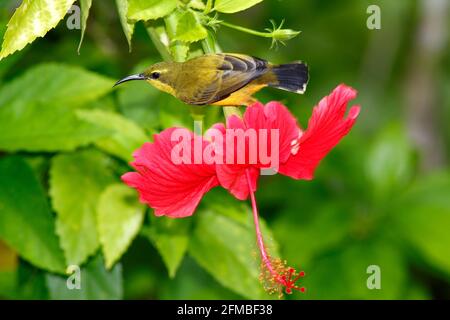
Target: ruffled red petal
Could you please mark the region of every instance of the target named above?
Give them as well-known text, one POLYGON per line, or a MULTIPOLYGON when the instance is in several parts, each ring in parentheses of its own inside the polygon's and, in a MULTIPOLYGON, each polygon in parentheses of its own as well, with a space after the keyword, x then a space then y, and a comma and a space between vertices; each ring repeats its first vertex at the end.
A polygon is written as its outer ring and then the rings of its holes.
POLYGON ((139 193, 141 202, 145 203, 155 210, 155 215, 160 216, 164 215, 175 218, 184 217, 192 215, 199 203, 203 195, 218 184, 214 164, 194 164, 194 144, 198 143, 202 152, 209 143, 186 129, 170 128, 154 136, 154 142, 145 144, 133 154, 135 161, 131 164, 137 171, 124 174, 121 179, 128 185, 136 189, 139 193), (172 141, 174 130, 186 130, 186 135, 189 139, 188 143, 192 147, 189 159, 183 163, 175 163, 172 158, 172 150, 180 141, 172 141))
POLYGON ((320 101, 318 105, 314 108, 312 116, 309 121, 307 130, 299 137, 297 149, 291 155, 287 161, 281 164, 279 172, 296 179, 304 179, 309 180, 313 178, 315 168, 326 155, 350 130, 355 122, 360 110, 360 106, 355 106, 351 107, 347 117, 344 118, 348 102, 356 97, 357 93, 353 88, 346 86, 342 84, 335 88, 331 94, 320 101))

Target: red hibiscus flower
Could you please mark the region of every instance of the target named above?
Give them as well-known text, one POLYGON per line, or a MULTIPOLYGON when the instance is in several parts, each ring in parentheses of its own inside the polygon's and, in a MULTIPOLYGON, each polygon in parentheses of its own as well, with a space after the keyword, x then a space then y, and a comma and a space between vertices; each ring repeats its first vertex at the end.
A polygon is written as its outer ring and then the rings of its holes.
POLYGON ((185 154, 180 151, 182 157, 189 158, 184 162, 192 164, 174 163, 172 159, 172 152, 176 151, 179 141, 173 141, 176 132, 185 133, 185 136, 179 135, 179 139, 187 138, 187 142, 193 147, 196 142, 200 144, 202 152, 209 143, 185 129, 169 128, 159 134, 155 134, 153 143, 146 142, 140 149, 135 151, 133 155, 135 159, 131 164, 138 172, 128 172, 121 177, 124 182, 138 191, 140 196, 140 201, 147 204, 153 208, 156 216, 166 215, 175 219, 192 215, 204 194, 214 187, 219 185, 215 172, 215 165, 202 163, 195 165, 195 153, 185 154))
POLYGON ((185 217, 192 215, 204 194, 214 187, 220 185, 226 189, 238 199, 245 200, 250 195, 258 245, 262 261, 265 268, 263 274, 267 276, 270 284, 276 287, 284 287, 288 294, 293 290, 304 291, 304 287, 297 287, 296 282, 305 273, 299 272, 270 257, 265 247, 259 224, 258 211, 254 194, 261 169, 274 169, 280 173, 296 179, 312 179, 316 167, 322 159, 351 129, 358 115, 360 106, 352 106, 346 118, 347 103, 356 97, 356 90, 341 84, 328 96, 322 99, 314 109, 306 130, 302 130, 295 119, 286 107, 277 102, 270 102, 264 106, 258 103, 248 107, 242 120, 236 116, 228 117, 226 129, 221 123, 214 126, 215 132, 207 132, 208 139, 193 134, 186 129, 169 128, 154 136, 154 142, 145 144, 134 153, 135 161, 131 164, 138 172, 129 172, 122 176, 123 181, 130 186, 137 189, 140 195, 140 200, 154 209, 157 216, 164 215, 175 218, 185 217), (266 159, 276 159, 275 165, 266 159))

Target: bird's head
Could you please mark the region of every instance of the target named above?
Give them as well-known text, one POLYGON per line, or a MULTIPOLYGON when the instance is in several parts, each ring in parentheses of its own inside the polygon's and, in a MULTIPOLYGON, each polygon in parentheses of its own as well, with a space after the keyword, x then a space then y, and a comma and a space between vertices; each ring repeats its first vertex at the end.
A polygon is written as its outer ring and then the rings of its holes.
POLYGON ((136 80, 144 80, 160 90, 174 95, 174 90, 173 85, 176 79, 178 71, 178 64, 174 62, 161 62, 153 65, 144 70, 144 72, 128 76, 116 82, 115 86, 127 81, 136 80))

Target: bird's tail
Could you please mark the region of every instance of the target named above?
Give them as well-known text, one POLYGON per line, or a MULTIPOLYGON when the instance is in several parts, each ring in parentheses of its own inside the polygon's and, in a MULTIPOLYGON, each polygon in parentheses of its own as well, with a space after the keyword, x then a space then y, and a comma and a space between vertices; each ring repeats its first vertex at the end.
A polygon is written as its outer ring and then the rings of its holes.
POLYGON ((299 93, 304 93, 309 79, 308 67, 305 63, 298 61, 286 64, 276 65, 272 67, 272 71, 277 80, 269 84, 269 86, 292 92, 299 93))

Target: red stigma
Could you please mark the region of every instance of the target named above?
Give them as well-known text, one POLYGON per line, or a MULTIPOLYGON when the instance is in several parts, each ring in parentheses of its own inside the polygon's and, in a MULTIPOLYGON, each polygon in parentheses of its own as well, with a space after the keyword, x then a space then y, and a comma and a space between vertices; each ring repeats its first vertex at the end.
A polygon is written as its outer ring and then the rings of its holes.
POLYGON ((278 282, 280 285, 284 287, 287 294, 291 294, 293 290, 296 290, 300 292, 304 292, 307 290, 303 287, 300 287, 296 285, 296 283, 300 278, 305 276, 305 271, 300 271, 297 275, 295 269, 291 267, 289 267, 285 273, 279 277, 278 282))

